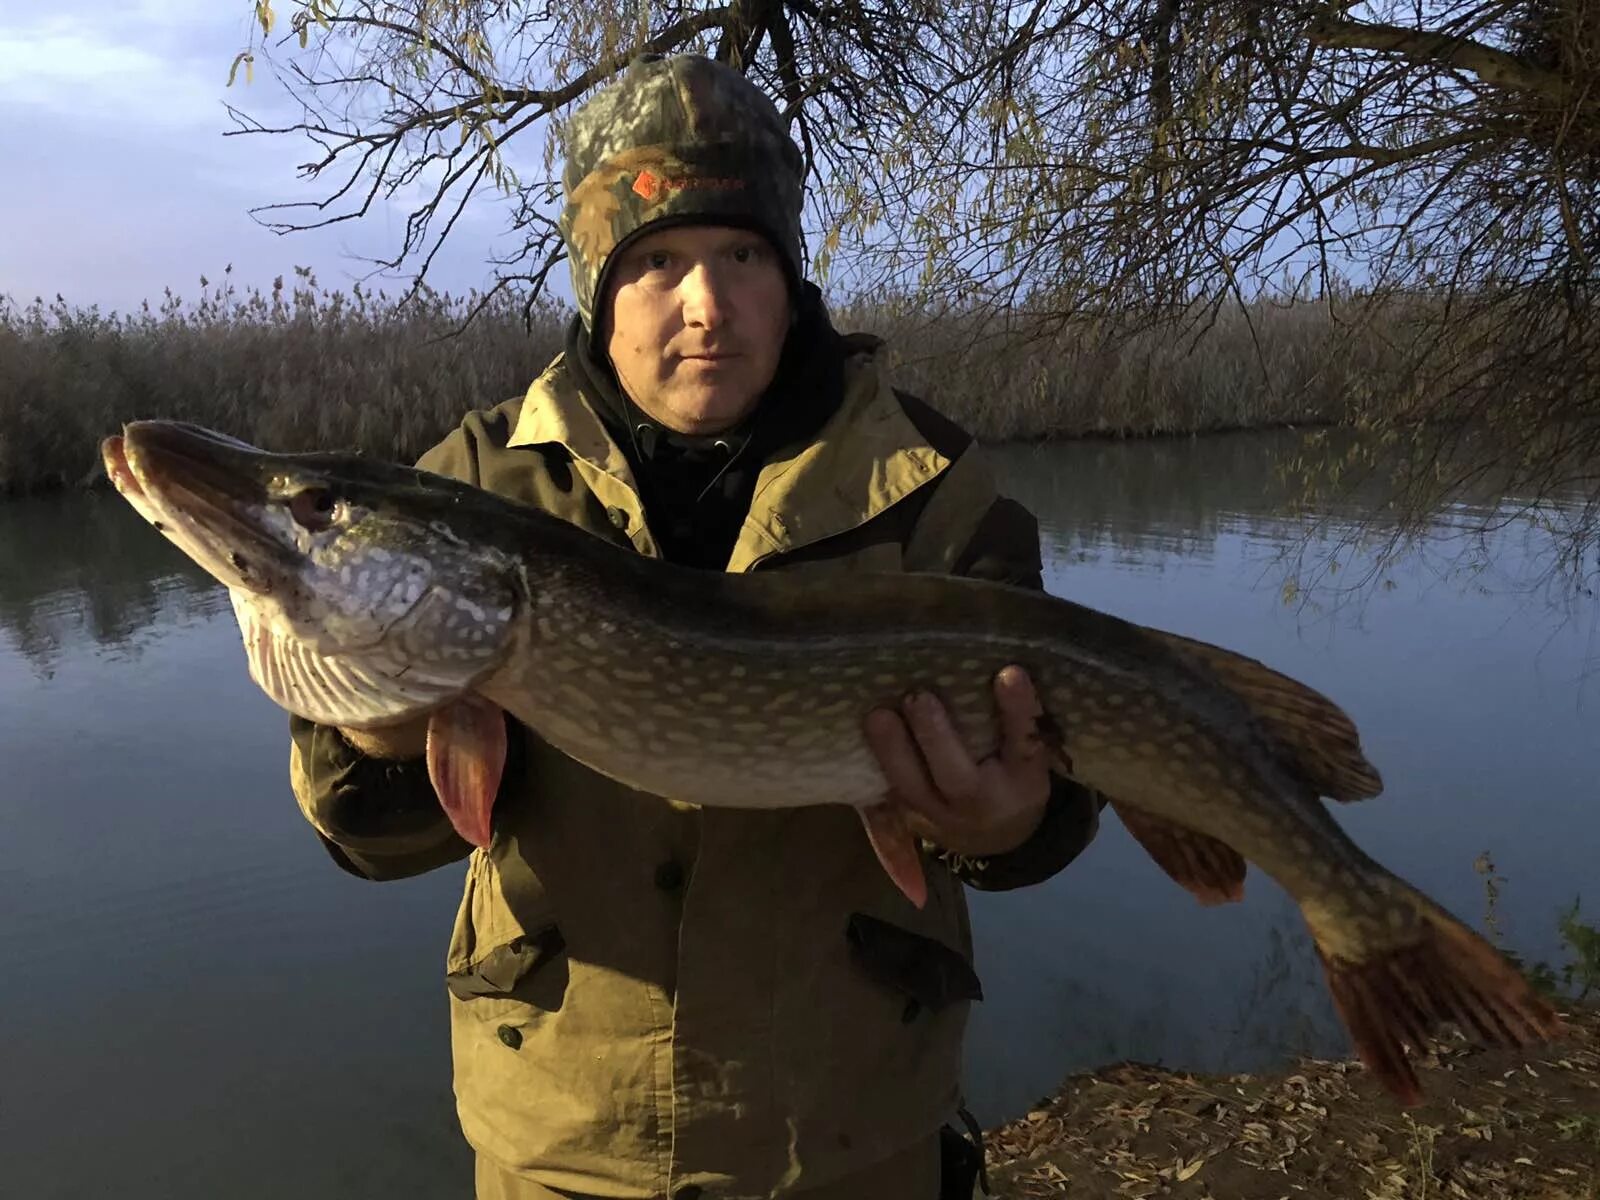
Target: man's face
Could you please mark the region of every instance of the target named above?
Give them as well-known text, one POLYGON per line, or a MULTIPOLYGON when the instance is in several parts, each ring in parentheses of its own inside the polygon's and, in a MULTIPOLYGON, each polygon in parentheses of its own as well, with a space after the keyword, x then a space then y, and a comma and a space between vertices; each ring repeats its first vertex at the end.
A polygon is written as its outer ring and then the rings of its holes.
POLYGON ((774 377, 789 326, 789 300, 785 274, 774 248, 759 234, 729 227, 681 226, 646 234, 627 247, 609 274, 604 305, 606 348, 622 387, 643 412, 677 433, 717 434, 736 425, 752 410, 774 377))

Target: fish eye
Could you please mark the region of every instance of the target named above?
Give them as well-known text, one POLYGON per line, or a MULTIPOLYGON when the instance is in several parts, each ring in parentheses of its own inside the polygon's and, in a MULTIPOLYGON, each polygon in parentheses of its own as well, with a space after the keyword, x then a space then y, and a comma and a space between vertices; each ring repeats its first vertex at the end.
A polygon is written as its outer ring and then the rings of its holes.
POLYGON ((333 524, 337 503, 337 499, 332 490, 324 487, 309 487, 302 489, 289 499, 289 509, 292 517, 302 527, 313 532, 319 532, 328 528, 333 524))

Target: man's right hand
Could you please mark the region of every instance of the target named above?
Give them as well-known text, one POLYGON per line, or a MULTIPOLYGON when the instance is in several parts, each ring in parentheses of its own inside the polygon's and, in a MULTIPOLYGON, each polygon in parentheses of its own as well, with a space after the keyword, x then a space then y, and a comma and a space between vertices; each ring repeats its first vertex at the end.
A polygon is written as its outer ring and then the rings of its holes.
POLYGON ((426 738, 430 717, 424 717, 401 724, 365 730, 336 727, 341 736, 355 749, 370 757, 389 760, 408 760, 422 757, 426 751, 426 738))

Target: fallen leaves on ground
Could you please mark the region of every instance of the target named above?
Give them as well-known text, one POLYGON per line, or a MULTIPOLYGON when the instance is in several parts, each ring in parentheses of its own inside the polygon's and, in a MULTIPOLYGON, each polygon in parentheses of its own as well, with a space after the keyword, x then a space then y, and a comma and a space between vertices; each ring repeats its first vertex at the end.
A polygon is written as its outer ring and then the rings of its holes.
POLYGON ((987 1134, 991 1183, 997 1200, 1178 1197, 1196 1200, 1296 1200, 1299 1196, 1383 1200, 1600 1200, 1600 1011, 1585 1009, 1567 1013, 1568 1032, 1558 1041, 1523 1052, 1481 1049, 1456 1036, 1435 1040, 1417 1061, 1426 1101, 1406 1111, 1378 1089, 1358 1063, 1307 1059, 1279 1075, 1201 1076, 1126 1061, 1070 1080, 1033 1111, 987 1134))

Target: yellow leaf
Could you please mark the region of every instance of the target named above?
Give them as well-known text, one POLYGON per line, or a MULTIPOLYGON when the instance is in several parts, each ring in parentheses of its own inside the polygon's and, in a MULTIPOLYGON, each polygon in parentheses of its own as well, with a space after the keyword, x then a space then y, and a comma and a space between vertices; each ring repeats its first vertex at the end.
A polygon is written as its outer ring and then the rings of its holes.
POLYGON ((234 78, 238 73, 238 64, 245 63, 245 83, 250 83, 254 75, 253 65, 257 58, 247 50, 243 50, 234 55, 234 64, 227 69, 227 86, 234 87, 234 78))
POLYGON ((257 16, 262 28, 264 36, 270 34, 275 20, 275 15, 271 6, 270 0, 258 0, 257 7, 257 16))
POLYGON ((1204 1158, 1197 1158, 1186 1165, 1180 1165, 1175 1177, 1178 1182, 1186 1181, 1198 1173, 1204 1164, 1204 1158))

